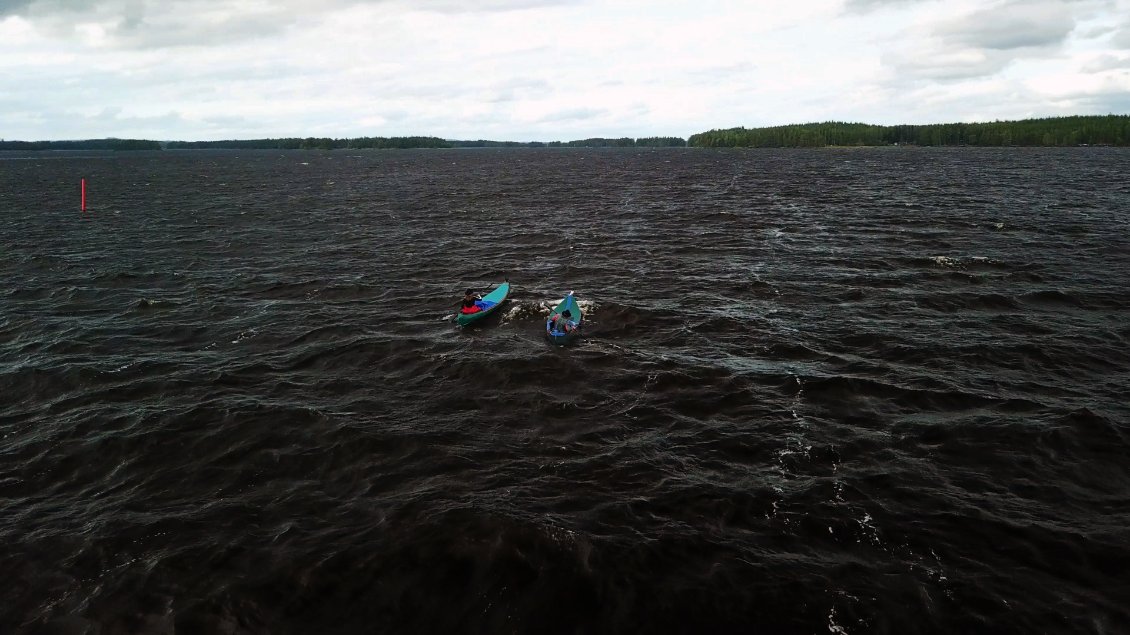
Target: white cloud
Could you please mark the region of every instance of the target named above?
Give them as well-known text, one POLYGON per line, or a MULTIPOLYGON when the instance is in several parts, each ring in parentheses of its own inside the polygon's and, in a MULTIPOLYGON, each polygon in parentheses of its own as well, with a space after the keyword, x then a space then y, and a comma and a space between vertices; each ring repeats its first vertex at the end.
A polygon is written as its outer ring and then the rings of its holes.
POLYGON ((802 3, 791 0, 625 0, 613 3, 590 0, 319 0, 102 0, 0 0, 0 137, 38 139, 110 136, 201 139, 276 136, 339 136, 432 134, 449 138, 542 139, 668 135, 686 136, 712 128, 767 125, 829 119, 908 123, 1062 114, 1066 106, 1103 113, 1120 103, 1121 77, 1130 0, 1043 0, 1021 3, 968 0, 818 0, 802 3))

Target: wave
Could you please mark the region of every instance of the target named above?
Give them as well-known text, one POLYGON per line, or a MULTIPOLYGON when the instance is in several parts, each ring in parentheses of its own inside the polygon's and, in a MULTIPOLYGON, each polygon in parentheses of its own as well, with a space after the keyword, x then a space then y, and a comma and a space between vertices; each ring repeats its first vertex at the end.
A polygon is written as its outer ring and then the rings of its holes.
POLYGON ((0 173, 8 231, 0 240, 0 469, 0 568, 17 582, 0 587, 0 631, 484 631, 665 631, 813 633, 1113 631, 1130 618, 1118 594, 1130 554, 1124 536, 1130 413, 1125 406, 1127 245, 1123 190, 1129 155, 1090 148, 1034 149, 655 150, 546 148, 512 151, 298 152, 176 152, 162 157, 119 154, 83 164, 120 212, 78 222, 53 213, 55 194, 26 184, 69 182, 75 161, 24 162, 0 173), (458 330, 449 321, 462 288, 509 276, 516 286, 510 301, 486 325, 458 330), (574 347, 554 347, 542 335, 543 318, 567 288, 576 288, 589 327, 574 347), (189 210, 165 218, 183 183, 207 177, 189 210), (1059 203, 1092 192, 1085 219, 1059 203), (1064 243, 1064 223, 1088 228, 1064 243))

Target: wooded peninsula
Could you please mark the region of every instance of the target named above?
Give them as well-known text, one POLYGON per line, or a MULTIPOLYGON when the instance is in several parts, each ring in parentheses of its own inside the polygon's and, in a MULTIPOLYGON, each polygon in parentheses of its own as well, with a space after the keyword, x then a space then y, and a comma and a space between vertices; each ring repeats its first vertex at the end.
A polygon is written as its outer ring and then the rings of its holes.
POLYGON ((735 128, 698 133, 685 140, 679 137, 611 138, 591 138, 571 141, 525 142, 478 140, 449 140, 430 136, 335 138, 294 138, 206 141, 158 141, 114 138, 70 141, 0 141, 0 151, 83 150, 114 151, 215 149, 305 149, 338 150, 433 148, 598 147, 793 148, 814 148, 836 146, 1031 146, 1058 147, 1081 146, 1130 146, 1130 115, 1076 116, 990 122, 884 126, 860 123, 828 122, 757 128, 735 128))
POLYGON ((762 128, 715 130, 691 136, 687 144, 693 147, 755 147, 760 148, 791 147, 865 146, 913 145, 922 146, 1052 146, 1056 147, 1089 145, 1130 146, 1130 115, 1108 115, 1104 116, 1078 116, 981 123, 882 126, 857 123, 826 122, 762 128))

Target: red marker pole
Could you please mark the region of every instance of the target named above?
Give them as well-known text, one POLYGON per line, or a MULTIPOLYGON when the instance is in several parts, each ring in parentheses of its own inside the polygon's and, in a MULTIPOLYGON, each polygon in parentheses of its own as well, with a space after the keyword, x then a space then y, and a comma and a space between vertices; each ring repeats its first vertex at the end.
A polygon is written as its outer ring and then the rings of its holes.
POLYGON ((84 212, 86 211, 86 179, 82 177, 81 182, 81 211, 84 212))

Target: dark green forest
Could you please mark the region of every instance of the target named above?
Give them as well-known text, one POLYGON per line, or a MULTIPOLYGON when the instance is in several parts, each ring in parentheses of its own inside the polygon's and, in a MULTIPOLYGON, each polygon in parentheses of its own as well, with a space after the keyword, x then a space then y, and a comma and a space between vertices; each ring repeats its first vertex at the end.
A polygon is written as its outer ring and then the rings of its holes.
POLYGON ((606 138, 593 138, 564 142, 556 141, 545 144, 549 147, 683 147, 687 145, 685 140, 677 137, 650 137, 637 139, 627 138, 610 139, 606 138))
POLYGON ((0 141, 0 150, 23 151, 54 150, 147 150, 230 149, 316 149, 325 150, 348 149, 461 148, 516 147, 686 147, 686 139, 675 137, 621 138, 617 139, 594 138, 564 142, 522 142, 479 140, 447 140, 437 137, 411 136, 407 137, 366 137, 341 139, 315 137, 239 140, 201 141, 172 141, 164 142, 140 140, 106 139, 75 141, 0 141))
POLYGON ((161 150, 161 144, 157 141, 126 139, 107 138, 102 139, 63 141, 10 141, 0 140, 0 150, 21 151, 63 150, 120 151, 153 150, 161 150))
POLYGON ((789 125, 763 128, 715 130, 690 136, 689 143, 691 147, 805 147, 906 145, 933 146, 1064 146, 1095 145, 1130 146, 1130 115, 1108 115, 1104 116, 1078 116, 979 123, 883 126, 855 123, 831 122, 789 125))
POLYGON ((235 149, 367 149, 451 148, 502 147, 624 147, 687 146, 683 138, 666 137, 605 139, 594 138, 564 142, 559 141, 545 142, 536 141, 527 142, 477 140, 447 140, 436 137, 364 137, 348 139, 314 138, 298 138, 193 142, 176 141, 166 143, 167 149, 189 149, 212 148, 235 149))

